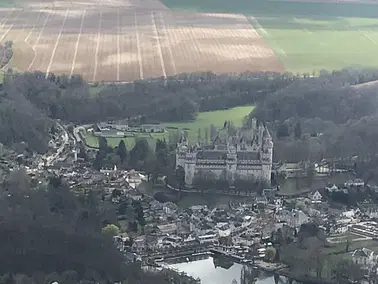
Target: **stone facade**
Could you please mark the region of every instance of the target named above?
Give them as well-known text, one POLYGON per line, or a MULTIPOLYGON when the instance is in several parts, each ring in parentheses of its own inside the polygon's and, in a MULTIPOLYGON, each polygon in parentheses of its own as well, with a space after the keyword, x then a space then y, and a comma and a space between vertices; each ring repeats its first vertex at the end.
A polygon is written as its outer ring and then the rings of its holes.
POLYGON ((211 145, 203 145, 189 146, 185 136, 178 145, 176 152, 176 167, 181 166, 185 172, 185 184, 190 187, 196 174, 211 173, 211 176, 218 178, 224 178, 232 182, 236 179, 253 180, 258 180, 270 183, 271 177, 273 146, 272 138, 266 126, 258 125, 256 121, 252 119, 252 128, 247 130, 234 130, 232 135, 230 130, 225 126, 218 134, 216 138, 211 145))

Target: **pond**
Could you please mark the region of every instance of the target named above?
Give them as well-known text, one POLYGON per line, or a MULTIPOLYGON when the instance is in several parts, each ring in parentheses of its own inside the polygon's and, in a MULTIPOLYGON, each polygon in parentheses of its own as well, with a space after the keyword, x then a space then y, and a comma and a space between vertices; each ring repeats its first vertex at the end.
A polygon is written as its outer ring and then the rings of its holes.
MULTIPOLYGON (((235 281, 240 284, 240 281, 243 268, 243 264, 235 263, 223 258, 214 258, 209 256, 209 257, 203 259, 180 263, 167 264, 169 267, 174 268, 181 272, 184 272, 188 275, 201 280, 201 284, 230 284, 235 283, 235 281)), ((256 284, 273 284, 275 283, 273 275, 268 275, 262 272, 260 272, 256 282, 256 284)))
MULTIPOLYGON (((183 193, 179 201, 175 201, 180 208, 186 208, 195 205, 207 205, 211 207, 228 207, 229 201, 242 202, 249 203, 254 201, 254 197, 238 196, 214 195, 209 194, 203 195, 199 193, 183 193)), ((350 173, 342 173, 334 176, 319 178, 314 178, 310 186, 311 190, 323 188, 329 183, 342 183, 347 180, 351 179, 355 179, 355 176, 350 173)), ((303 189, 308 189, 304 191, 309 191, 306 179, 286 179, 281 184, 281 192, 289 195, 292 194, 297 194, 303 192, 303 189)), ((177 198, 177 193, 176 193, 169 189, 164 187, 152 187, 148 184, 144 184, 138 188, 143 192, 152 195, 152 196, 158 192, 168 195, 173 201, 177 198)))

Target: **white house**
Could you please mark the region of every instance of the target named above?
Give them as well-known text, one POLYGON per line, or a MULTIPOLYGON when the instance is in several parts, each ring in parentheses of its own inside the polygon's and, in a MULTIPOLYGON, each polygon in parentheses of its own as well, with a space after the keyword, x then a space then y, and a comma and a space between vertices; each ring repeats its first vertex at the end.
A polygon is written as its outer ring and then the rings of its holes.
POLYGON ((143 181, 147 181, 147 177, 134 170, 130 170, 126 175, 126 180, 132 188, 137 188, 143 181))
POLYGON ((363 180, 359 179, 354 179, 356 180, 351 181, 353 180, 349 180, 343 184, 347 187, 361 187, 365 186, 365 184, 363 180))
POLYGON ((320 203, 322 200, 322 196, 319 191, 314 192, 316 193, 310 195, 310 200, 311 198, 312 203, 320 203))
POLYGON ((352 257, 353 261, 357 264, 361 265, 364 269, 368 269, 369 271, 376 263, 377 265, 377 256, 374 251, 370 250, 371 249, 361 248, 363 249, 358 249, 353 252, 352 257))
POLYGON ((223 222, 221 223, 216 224, 215 229, 216 227, 219 237, 226 237, 230 236, 231 232, 230 226, 226 223, 223 222))
POLYGON ((334 184, 332 185, 330 185, 326 186, 326 190, 329 192, 337 192, 339 190, 338 187, 334 184))
POLYGON ((378 218, 378 209, 376 208, 368 208, 367 210, 366 208, 365 214, 369 216, 371 218, 378 218))
POLYGON ((213 243, 217 242, 218 238, 217 239, 217 234, 213 232, 208 232, 208 233, 201 235, 200 235, 197 237, 199 241, 201 244, 208 243, 213 243))

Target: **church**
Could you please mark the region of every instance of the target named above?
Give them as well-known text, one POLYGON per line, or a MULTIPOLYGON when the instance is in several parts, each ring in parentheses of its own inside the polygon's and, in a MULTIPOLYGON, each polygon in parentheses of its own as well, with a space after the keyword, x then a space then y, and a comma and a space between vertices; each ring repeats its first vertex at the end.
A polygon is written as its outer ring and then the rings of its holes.
POLYGON ((223 178, 228 180, 231 184, 235 179, 250 180, 258 180, 270 183, 271 178, 273 147, 272 138, 266 126, 260 124, 254 119, 252 119, 252 125, 250 129, 238 129, 231 133, 226 126, 218 132, 218 134, 214 141, 208 145, 198 145, 190 146, 186 137, 182 138, 176 149, 176 169, 180 166, 185 170, 185 184, 190 187, 193 183, 194 177, 198 174, 210 173, 217 178, 223 178))

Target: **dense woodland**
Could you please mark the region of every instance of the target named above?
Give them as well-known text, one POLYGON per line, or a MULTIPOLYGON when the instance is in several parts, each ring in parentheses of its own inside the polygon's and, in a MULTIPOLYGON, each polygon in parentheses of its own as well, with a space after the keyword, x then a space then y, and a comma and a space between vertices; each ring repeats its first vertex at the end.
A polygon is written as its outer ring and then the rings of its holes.
MULTIPOLYGON (((94 192, 88 191, 78 196, 74 195, 59 177, 51 177, 49 183, 34 190, 30 190, 30 180, 23 169, 12 173, 6 183, 2 186, 0 204, 0 225, 1 235, 0 260, 2 264, 0 271, 0 283, 31 284, 50 284, 55 281, 66 284, 113 283, 120 281, 124 284, 132 283, 139 284, 167 284, 172 277, 180 277, 173 273, 169 275, 165 273, 146 273, 142 271, 139 264, 125 265, 123 256, 116 250, 110 235, 102 233, 102 228, 107 224, 118 224, 115 210, 104 209, 100 206, 101 198, 94 192)), ((189 284, 182 279, 183 284, 189 284)))
MULTIPOLYGON (((378 88, 376 84, 368 85, 352 86, 365 81, 368 75, 359 70, 349 70, 350 76, 335 76, 325 73, 320 77, 298 80, 289 86, 278 91, 267 95, 264 99, 258 102, 257 106, 250 115, 260 119, 268 124, 275 139, 275 160, 285 160, 296 161, 307 160, 318 161, 323 158, 353 157, 357 155, 361 158, 374 157, 378 149, 375 142, 378 137, 377 126, 378 120, 377 112, 378 102, 378 88)), ((370 70, 368 79, 375 79, 376 71, 370 70)))

